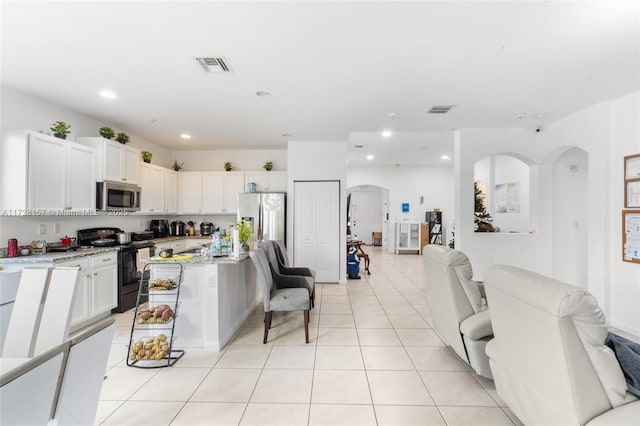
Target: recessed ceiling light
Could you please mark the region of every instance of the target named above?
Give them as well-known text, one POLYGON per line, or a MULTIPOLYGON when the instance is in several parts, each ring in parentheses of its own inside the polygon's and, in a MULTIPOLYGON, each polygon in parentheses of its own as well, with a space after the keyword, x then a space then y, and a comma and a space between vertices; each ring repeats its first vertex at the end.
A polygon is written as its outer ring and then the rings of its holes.
POLYGON ((103 90, 99 92, 99 94, 100 96, 106 99, 113 99, 117 98, 117 95, 113 92, 109 90, 103 90))
POLYGON ((390 119, 394 119, 398 117, 399 115, 398 113, 392 112, 388 114, 388 116, 390 119))
POLYGON ((391 130, 385 130, 381 132, 381 136, 384 138, 388 138, 391 137, 392 133, 391 130))
POLYGON ((374 156, 370 154, 371 155, 367 155, 366 158, 368 160, 373 160, 374 158, 374 156))
POLYGON ((448 155, 442 155, 441 158, 443 160, 451 160, 451 157, 448 155))
POLYGON ((545 118, 546 116, 546 114, 542 113, 538 114, 537 113, 536 118, 542 119, 540 118, 545 118))
POLYGON ((271 93, 267 91, 258 91, 257 90, 256 95, 262 97, 266 97, 271 96, 271 93))
POLYGON ((520 113, 516 115, 517 120, 518 119, 522 119, 526 117, 528 115, 525 113, 520 113))
POLYGON ((180 134, 180 136, 182 139, 191 139, 191 135, 184 133, 180 134))
POLYGON ((289 133, 283 133, 282 136, 285 137, 290 137, 293 135, 289 133))

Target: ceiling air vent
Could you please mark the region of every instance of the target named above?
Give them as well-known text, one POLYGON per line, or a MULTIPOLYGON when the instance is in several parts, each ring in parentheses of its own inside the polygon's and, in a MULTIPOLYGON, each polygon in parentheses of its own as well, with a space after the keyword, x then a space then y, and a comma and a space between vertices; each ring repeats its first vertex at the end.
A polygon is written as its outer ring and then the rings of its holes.
POLYGON ((434 104, 428 112, 428 113, 433 114, 445 114, 449 112, 454 106, 455 105, 435 105, 434 104))
POLYGON ((207 72, 214 73, 224 73, 233 72, 233 71, 224 57, 203 57, 201 58, 196 58, 196 60, 207 72))

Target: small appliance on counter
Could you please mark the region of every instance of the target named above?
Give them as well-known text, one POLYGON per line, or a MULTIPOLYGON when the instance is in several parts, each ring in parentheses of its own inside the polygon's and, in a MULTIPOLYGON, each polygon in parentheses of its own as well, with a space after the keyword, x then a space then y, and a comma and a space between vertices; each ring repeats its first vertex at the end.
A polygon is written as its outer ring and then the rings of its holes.
POLYGON ((154 238, 154 232, 152 231, 142 231, 138 232, 133 232, 132 235, 132 240, 135 241, 141 241, 150 240, 154 238))
POLYGON ((7 253, 7 257, 17 257, 18 255, 18 240, 14 238, 12 238, 8 240, 7 253))
POLYGON ((185 234, 185 223, 181 221, 173 221, 175 222, 171 222, 170 231, 170 235, 173 236, 184 236, 185 234))
POLYGON ((150 226, 150 230, 153 231, 155 238, 167 237, 169 234, 169 225, 167 220, 151 220, 150 226))
POLYGON ((202 222, 200 225, 200 234, 203 236, 207 236, 211 235, 214 231, 214 227, 213 223, 209 222, 202 222))

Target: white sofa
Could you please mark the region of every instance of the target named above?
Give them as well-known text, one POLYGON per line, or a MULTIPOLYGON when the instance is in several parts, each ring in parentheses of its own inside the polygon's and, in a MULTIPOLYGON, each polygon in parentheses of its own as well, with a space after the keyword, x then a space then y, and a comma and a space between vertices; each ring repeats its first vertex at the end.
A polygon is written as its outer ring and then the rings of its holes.
POLYGON ((594 297, 587 291, 526 270, 508 266, 492 266, 485 273, 485 287, 490 304, 493 329, 495 337, 486 347, 498 394, 525 425, 640 425, 640 401, 626 391, 627 385, 615 355, 604 343, 607 333, 605 318, 594 297))
POLYGON ((482 285, 472 280, 473 273, 470 261, 464 253, 439 245, 426 245, 423 250, 427 285, 427 294, 434 330, 446 344, 452 347, 459 357, 468 362, 477 374, 488 378, 492 378, 489 362, 485 352, 485 346, 493 336, 489 311, 483 302, 482 285))

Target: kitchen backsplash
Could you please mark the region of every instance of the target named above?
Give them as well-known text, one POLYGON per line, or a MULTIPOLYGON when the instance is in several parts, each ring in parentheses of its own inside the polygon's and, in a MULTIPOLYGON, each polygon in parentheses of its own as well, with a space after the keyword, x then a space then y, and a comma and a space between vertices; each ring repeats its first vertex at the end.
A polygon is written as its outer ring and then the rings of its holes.
POLYGON ((204 221, 212 222, 215 227, 227 228, 231 224, 235 222, 235 215, 187 215, 165 216, 152 216, 132 214, 125 216, 27 216, 23 217, 5 216, 0 216, 0 256, 1 256, 9 238, 17 238, 20 246, 28 245, 32 240, 44 240, 48 242, 59 242, 63 236, 76 236, 77 230, 96 227, 117 227, 128 232, 135 232, 148 229, 152 219, 181 220, 186 223, 190 221, 195 222, 195 228, 198 233, 200 223, 204 221), (42 226, 44 233, 39 233, 42 226))

